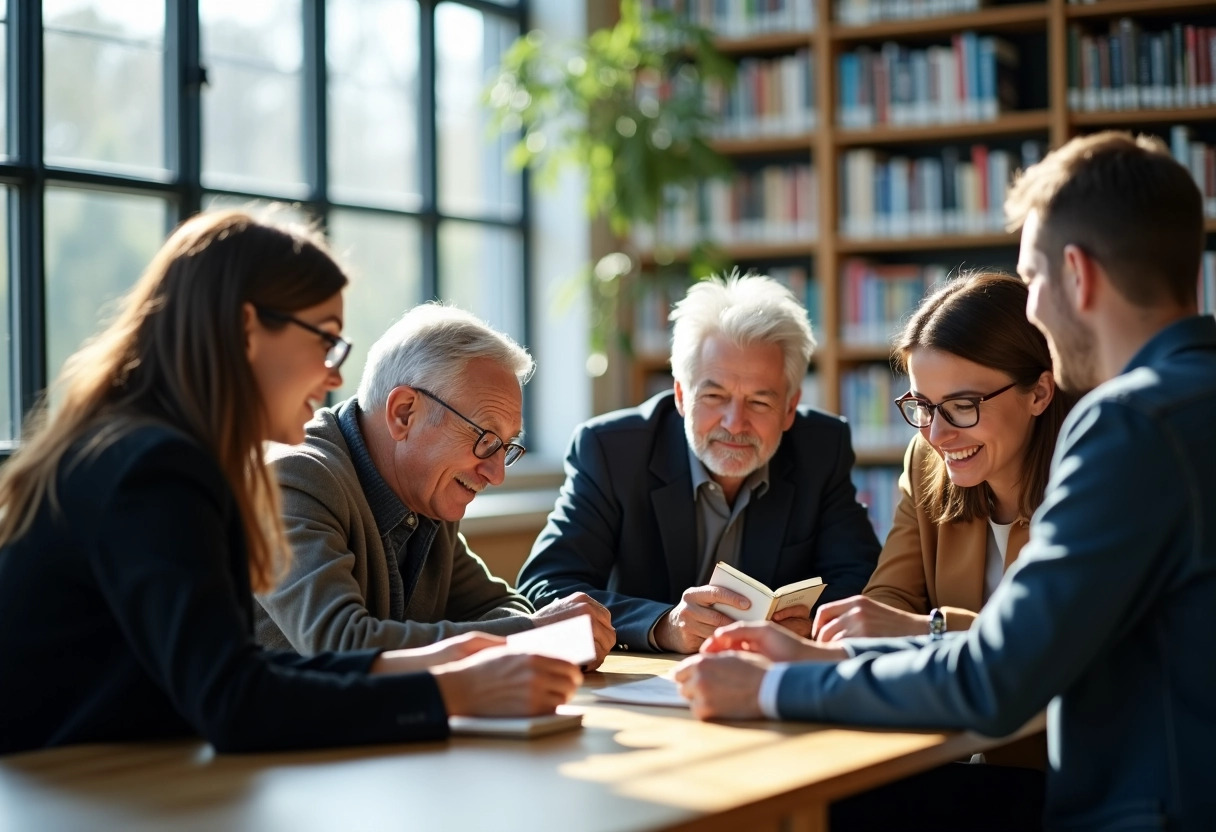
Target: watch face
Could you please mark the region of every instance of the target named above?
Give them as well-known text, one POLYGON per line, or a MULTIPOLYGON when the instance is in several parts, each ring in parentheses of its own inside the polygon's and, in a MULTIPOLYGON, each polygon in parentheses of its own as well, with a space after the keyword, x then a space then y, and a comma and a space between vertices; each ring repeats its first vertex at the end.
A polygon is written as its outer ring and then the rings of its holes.
POLYGON ((937 639, 941 638, 946 629, 946 622, 944 614, 941 610, 935 608, 930 612, 929 621, 929 631, 932 638, 937 639))

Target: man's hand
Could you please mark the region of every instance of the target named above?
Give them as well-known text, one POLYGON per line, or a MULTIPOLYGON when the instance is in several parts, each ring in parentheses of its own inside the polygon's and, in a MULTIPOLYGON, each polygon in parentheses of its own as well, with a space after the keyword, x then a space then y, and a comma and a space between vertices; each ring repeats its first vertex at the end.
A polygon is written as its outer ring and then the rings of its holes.
POLYGON ((700 655, 684 659, 672 673, 681 695, 688 699, 693 714, 700 719, 759 719, 764 717, 759 705, 758 696, 764 675, 772 664, 765 657, 752 653, 731 652, 714 655, 700 655))
POLYGON ((437 665, 460 660, 487 648, 504 645, 506 641, 503 637, 477 632, 470 632, 422 647, 384 651, 375 659, 369 670, 369 675, 394 674, 421 671, 437 665))
POLYGON ((692 587, 684 591, 680 603, 660 619, 654 630, 654 639, 661 649, 668 652, 685 653, 694 653, 706 639, 718 628, 731 623, 735 620, 716 610, 709 608, 711 604, 718 603, 741 609, 747 609, 751 604, 746 597, 725 588, 714 586, 692 587))
POLYGON ((829 642, 850 637, 887 637, 913 635, 925 635, 928 631, 928 616, 898 610, 862 595, 852 597, 823 605, 817 610, 812 629, 812 637, 821 642, 829 642))
POLYGON ((586 670, 593 670, 598 668, 615 645, 616 641, 615 630, 611 622, 611 614, 604 606, 583 592, 576 592, 554 601, 532 614, 531 619, 537 627, 586 614, 590 615, 596 651, 596 658, 593 664, 587 665, 586 670))
POLYGON ((798 636, 805 637, 810 637, 812 630, 812 622, 810 616, 810 608, 804 605, 798 605, 779 610, 774 614, 771 620, 779 624, 798 636))
POLYGON ((775 662, 807 661, 818 660, 838 661, 849 657, 843 646, 829 646, 817 643, 793 634, 787 629, 772 622, 737 622, 716 632, 701 647, 702 653, 709 654, 733 651, 745 651, 759 654, 775 662))
POLYGON ((526 716, 553 713, 557 706, 569 700, 582 680, 582 675, 574 664, 549 657, 509 652, 501 648, 483 651, 455 662, 435 666, 430 669, 436 680, 448 714, 484 716, 526 716))

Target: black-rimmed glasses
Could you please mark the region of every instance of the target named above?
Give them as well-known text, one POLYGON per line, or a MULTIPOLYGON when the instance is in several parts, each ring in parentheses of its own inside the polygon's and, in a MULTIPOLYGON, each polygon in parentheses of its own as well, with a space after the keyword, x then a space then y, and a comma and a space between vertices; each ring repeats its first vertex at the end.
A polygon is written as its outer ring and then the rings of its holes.
POLYGON ((991 399, 1016 386, 1016 381, 991 393, 976 397, 966 396, 948 397, 935 405, 908 392, 894 402, 906 422, 913 427, 919 429, 928 428, 931 424, 935 411, 940 411, 946 421, 955 427, 963 429, 973 427, 979 423, 979 404, 991 399))
POLYGON ((478 431, 478 436, 475 442, 473 452, 475 456, 481 459, 488 459, 501 448, 504 450, 504 466, 508 467, 520 459, 526 450, 522 445, 515 443, 505 443, 497 434, 481 427, 447 403, 429 391, 419 387, 412 387, 419 393, 433 400, 464 421, 478 431))
POLYGON ((325 367, 337 371, 350 353, 351 343, 342 337, 326 331, 286 313, 261 307, 255 307, 259 315, 265 318, 294 324, 317 335, 330 345, 325 357, 325 367))

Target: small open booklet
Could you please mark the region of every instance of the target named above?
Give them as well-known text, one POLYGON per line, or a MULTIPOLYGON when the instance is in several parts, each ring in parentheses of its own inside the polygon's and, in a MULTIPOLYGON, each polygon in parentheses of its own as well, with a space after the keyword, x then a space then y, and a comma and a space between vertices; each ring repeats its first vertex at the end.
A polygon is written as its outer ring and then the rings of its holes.
POLYGON ((450 716, 448 722, 452 735, 464 735, 527 739, 579 728, 582 724, 582 713, 568 710, 563 706, 555 713, 546 715, 515 717, 494 717, 450 716))
POLYGON ((788 584, 773 590, 734 567, 719 560, 709 581, 710 585, 726 588, 745 596, 750 600, 751 606, 745 610, 720 604, 712 604, 713 608, 737 620, 746 621, 759 621, 771 619, 776 612, 787 607, 802 605, 809 608, 813 606, 826 586, 819 576, 788 584))

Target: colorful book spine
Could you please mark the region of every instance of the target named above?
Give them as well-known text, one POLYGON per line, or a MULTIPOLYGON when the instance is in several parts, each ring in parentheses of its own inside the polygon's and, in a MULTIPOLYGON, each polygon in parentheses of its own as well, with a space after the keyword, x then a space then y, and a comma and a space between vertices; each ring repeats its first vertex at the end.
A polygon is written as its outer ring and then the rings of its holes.
POLYGON ((1110 22, 1107 31, 1090 31, 1075 23, 1069 26, 1067 42, 1068 54, 1068 105, 1074 111, 1207 107, 1216 104, 1216 26, 1178 23, 1156 30, 1146 30, 1143 22, 1126 16, 1110 22))
POLYGON ((753 138, 759 136, 800 135, 816 128, 817 123, 814 94, 814 63, 808 49, 799 49, 790 55, 774 58, 745 58, 739 62, 734 85, 729 90, 717 84, 709 85, 706 91, 707 109, 719 119, 712 133, 719 138, 753 138))
POLYGON ((1015 171, 1042 156, 1041 142, 1028 141, 1017 152, 976 143, 961 155, 958 148, 948 146, 913 157, 900 154, 888 155, 872 148, 851 149, 842 154, 839 166, 840 217, 839 226, 843 236, 856 239, 916 237, 946 233, 981 234, 1004 231, 1003 205, 1005 193, 1015 171))
POLYGON ((1018 91, 1015 74, 1021 60, 1017 48, 1007 40, 994 36, 962 31, 951 39, 951 45, 914 49, 896 42, 885 42, 876 50, 864 46, 837 56, 838 121, 841 127, 860 129, 886 125, 906 126, 995 120, 1002 113, 1017 109, 1018 91))

